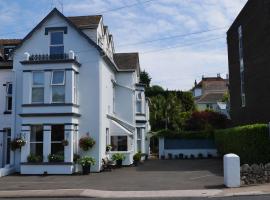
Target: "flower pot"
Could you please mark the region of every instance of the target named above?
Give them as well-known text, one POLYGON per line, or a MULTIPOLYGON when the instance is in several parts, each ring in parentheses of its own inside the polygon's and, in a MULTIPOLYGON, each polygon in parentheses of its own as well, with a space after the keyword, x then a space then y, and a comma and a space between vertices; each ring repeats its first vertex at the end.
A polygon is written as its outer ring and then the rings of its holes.
POLYGON ((139 165, 139 161, 135 161, 135 159, 133 162, 134 166, 138 166, 139 165))
POLYGON ((116 164, 118 167, 122 167, 122 160, 118 160, 117 159, 116 164))
POLYGON ((87 175, 91 172, 90 171, 91 166, 84 166, 82 167, 83 175, 87 175))

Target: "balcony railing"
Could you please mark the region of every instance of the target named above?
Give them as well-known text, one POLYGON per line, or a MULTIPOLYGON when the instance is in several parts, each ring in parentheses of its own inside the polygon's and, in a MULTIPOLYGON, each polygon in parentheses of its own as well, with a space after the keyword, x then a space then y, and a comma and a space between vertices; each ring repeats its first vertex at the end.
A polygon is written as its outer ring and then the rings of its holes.
POLYGON ((74 55, 73 57, 66 53, 62 54, 50 54, 52 55, 46 54, 34 54, 29 56, 29 61, 47 61, 64 60, 76 60, 76 58, 74 55))

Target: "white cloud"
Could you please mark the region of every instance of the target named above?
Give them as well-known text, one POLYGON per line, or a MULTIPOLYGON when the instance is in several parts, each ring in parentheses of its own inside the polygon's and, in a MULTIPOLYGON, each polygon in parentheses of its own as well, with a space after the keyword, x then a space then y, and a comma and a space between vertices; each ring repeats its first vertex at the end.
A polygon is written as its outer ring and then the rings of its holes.
MULTIPOLYGON (((225 30, 222 30, 183 38, 181 37, 172 39, 160 40, 156 42, 127 46, 119 46, 119 44, 134 43, 172 36, 220 27, 229 26, 235 18, 247 0, 154 0, 154 1, 139 5, 118 10, 114 12, 104 12, 104 21, 109 27, 112 34, 114 35, 116 50, 121 51, 138 51, 142 53, 140 58, 141 62, 141 67, 149 71, 153 78, 153 82, 160 84, 165 88, 176 89, 191 89, 195 78, 199 78, 203 75, 214 75, 227 72, 227 56, 225 38, 225 30), (178 48, 166 51, 146 54, 142 52, 185 44, 194 43, 212 38, 219 37, 223 34, 224 40, 218 40, 184 48, 178 48)), ((48 0, 28 0, 20 1, 0 0, 0 33, 16 32, 13 34, 6 34, 6 37, 22 37, 34 27, 48 12, 51 6, 48 0)), ((69 0, 64 0, 64 14, 68 16, 75 15, 90 15, 132 4, 147 1, 145 0, 69 0)), ((60 10, 60 5, 55 4, 60 10)))

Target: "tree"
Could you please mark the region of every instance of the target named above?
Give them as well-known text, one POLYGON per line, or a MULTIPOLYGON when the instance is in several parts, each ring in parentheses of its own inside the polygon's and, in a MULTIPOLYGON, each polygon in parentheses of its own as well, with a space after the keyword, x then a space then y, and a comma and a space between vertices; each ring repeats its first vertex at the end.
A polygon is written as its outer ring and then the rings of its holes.
POLYGON ((146 88, 149 88, 150 87, 151 79, 152 79, 148 73, 149 72, 146 72, 145 70, 141 72, 140 75, 140 83, 145 84, 146 88))
POLYGON ((163 88, 161 86, 157 85, 153 85, 152 87, 146 88, 146 96, 149 97, 160 95, 164 96, 164 92, 165 92, 163 88))

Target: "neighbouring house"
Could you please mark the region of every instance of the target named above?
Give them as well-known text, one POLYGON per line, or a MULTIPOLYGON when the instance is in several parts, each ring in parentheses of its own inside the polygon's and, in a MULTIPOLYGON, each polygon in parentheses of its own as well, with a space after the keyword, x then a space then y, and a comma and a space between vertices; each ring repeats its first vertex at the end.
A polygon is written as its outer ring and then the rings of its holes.
POLYGON ((229 29, 227 33, 228 54, 230 79, 229 80, 230 101, 231 107, 231 117, 232 121, 235 125, 256 123, 268 123, 270 120, 270 96, 268 93, 270 82, 269 76, 270 70, 270 60, 269 56, 270 50, 270 37, 269 33, 270 27, 270 1, 260 0, 249 0, 244 7, 229 29))
POLYGON ((109 32, 108 27, 103 25, 103 16, 89 16, 67 17, 54 8, 42 21, 21 40, 0 40, 0 95, 0 177, 16 171, 22 174, 70 174, 74 172, 74 154, 93 156, 97 162, 90 170, 97 172, 102 170, 102 159, 111 156, 116 153, 122 153, 126 156, 123 165, 131 165, 133 161, 133 155, 139 151, 149 154, 149 142, 148 133, 150 129, 148 103, 144 93, 144 85, 139 84, 140 66, 139 53, 115 53, 113 37, 109 32), (90 151, 83 151, 78 145, 80 138, 91 136, 96 143, 90 151), (16 138, 21 138, 27 142, 20 150, 11 151, 11 142, 16 138), (62 162, 49 162, 48 156, 61 154, 65 157, 62 162), (41 161, 33 163, 29 162, 29 155, 39 156, 41 161), (105 151, 108 145, 112 146, 111 151, 105 151))
POLYGON ((198 110, 201 111, 209 109, 214 111, 219 112, 228 116, 228 106, 226 102, 222 102, 222 100, 224 96, 228 91, 228 79, 223 79, 218 73, 217 77, 202 77, 202 79, 198 84, 196 80, 193 89, 192 87, 193 96, 195 100, 195 104, 196 104, 198 110))

